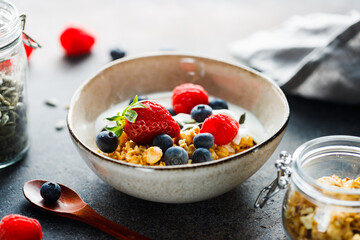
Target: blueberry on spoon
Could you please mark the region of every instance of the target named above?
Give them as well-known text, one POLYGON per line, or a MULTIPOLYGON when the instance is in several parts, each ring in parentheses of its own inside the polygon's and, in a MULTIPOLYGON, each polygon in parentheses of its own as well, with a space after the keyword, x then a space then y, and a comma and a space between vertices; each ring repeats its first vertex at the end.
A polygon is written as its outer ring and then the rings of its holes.
POLYGON ((61 188, 57 183, 51 182, 47 182, 43 184, 40 189, 40 194, 45 201, 48 202, 55 202, 60 198, 61 192, 61 188))

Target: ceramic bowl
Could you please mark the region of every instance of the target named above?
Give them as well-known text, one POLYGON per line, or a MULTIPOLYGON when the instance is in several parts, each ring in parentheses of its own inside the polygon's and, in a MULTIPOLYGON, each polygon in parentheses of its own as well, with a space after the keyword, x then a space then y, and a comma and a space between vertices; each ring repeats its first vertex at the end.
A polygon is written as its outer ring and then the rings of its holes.
POLYGON ((131 58, 125 58, 109 63, 83 84, 75 93, 71 102, 67 120, 68 128, 73 141, 82 157, 90 168, 104 181, 118 190, 134 197, 152 201, 168 203, 184 203, 200 201, 220 195, 234 188, 254 174, 270 157, 279 143, 285 131, 289 116, 289 107, 285 96, 278 86, 271 80, 248 68, 242 66, 204 57, 173 53, 171 54, 152 54, 131 58), (97 117, 103 112, 119 102, 127 100, 136 95, 170 91, 178 85, 188 82, 202 85, 210 95, 218 97, 251 111, 260 121, 265 129, 265 140, 253 147, 241 153, 215 161, 195 164, 159 167, 137 165, 111 159, 98 153, 95 142, 96 134, 94 130, 97 117))

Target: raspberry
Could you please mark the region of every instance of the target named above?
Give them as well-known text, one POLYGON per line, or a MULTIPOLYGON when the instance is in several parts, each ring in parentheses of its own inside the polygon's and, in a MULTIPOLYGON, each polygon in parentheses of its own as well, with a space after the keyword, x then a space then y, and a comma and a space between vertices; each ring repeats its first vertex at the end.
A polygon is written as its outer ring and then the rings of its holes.
POLYGON ((91 35, 83 30, 79 28, 71 27, 69 27, 61 34, 60 39, 61 44, 64 49, 66 54, 71 57, 74 57, 84 55, 90 52, 92 47, 95 42, 95 38, 91 35))
POLYGON ((239 129, 239 124, 236 120, 229 116, 224 114, 216 114, 207 118, 204 122, 202 127, 200 131, 200 133, 210 133, 214 136, 215 142, 218 145, 225 145, 231 142, 237 134, 237 133, 239 129))
POLYGON ((0 225, 0 239, 3 240, 38 240, 42 239, 43 235, 40 223, 35 219, 20 215, 15 214, 11 214, 6 216, 1 220, 0 225))
POLYGON ((177 114, 180 113, 185 113, 189 114, 194 106, 201 104, 208 104, 208 95, 207 93, 202 86, 194 84, 189 83, 185 83, 174 88, 172 97, 172 101, 174 110, 177 114))

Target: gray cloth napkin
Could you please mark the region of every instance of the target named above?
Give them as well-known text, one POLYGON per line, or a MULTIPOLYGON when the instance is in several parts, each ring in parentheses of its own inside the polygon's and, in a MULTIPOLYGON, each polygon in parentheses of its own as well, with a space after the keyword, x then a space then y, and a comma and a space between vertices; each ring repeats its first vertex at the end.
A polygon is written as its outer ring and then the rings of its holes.
POLYGON ((360 103, 360 14, 354 11, 346 15, 316 13, 304 16, 294 16, 276 29, 257 32, 245 39, 230 44, 230 53, 237 59, 243 63, 262 72, 274 80, 285 92, 300 95, 305 97, 345 103, 360 103))

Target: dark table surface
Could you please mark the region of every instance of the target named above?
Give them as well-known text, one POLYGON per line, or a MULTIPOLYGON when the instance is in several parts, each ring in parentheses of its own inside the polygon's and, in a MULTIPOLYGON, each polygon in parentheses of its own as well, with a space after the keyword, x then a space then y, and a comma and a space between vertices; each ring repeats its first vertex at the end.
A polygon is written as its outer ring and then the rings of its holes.
POLYGON ((275 169, 273 165, 281 150, 292 152, 301 144, 316 137, 335 134, 360 135, 360 106, 336 104, 305 99, 287 95, 291 111, 290 121, 286 134, 276 151, 264 166, 254 175, 235 189, 219 197, 198 203, 175 205, 150 202, 134 198, 117 191, 103 182, 89 169, 76 151, 66 128, 60 131, 55 130, 55 123, 59 120, 65 120, 67 112, 66 106, 70 101, 72 95, 82 82, 110 60, 109 49, 115 46, 123 47, 131 55, 158 50, 164 48, 171 48, 218 58, 233 60, 227 50, 228 44, 258 30, 274 27, 294 14, 305 14, 318 11, 338 13, 346 13, 353 9, 360 9, 360 2, 355 0, 318 1, 306 0, 299 2, 282 0, 270 1, 218 1, 212 0, 189 1, 147 1, 143 0, 129 1, 108 0, 104 1, 71 1, 57 0, 49 1, 39 0, 33 1, 18 0, 14 2, 21 12, 28 13, 26 31, 42 44, 43 48, 33 53, 30 60, 28 91, 31 149, 24 160, 0 171, 0 218, 11 213, 21 214, 38 219, 41 223, 45 239, 113 239, 104 233, 82 223, 58 217, 33 208, 22 195, 22 185, 27 181, 33 179, 45 179, 62 183, 74 189, 88 204, 105 217, 154 239, 285 239, 281 221, 281 204, 283 193, 274 197, 264 209, 254 209, 253 204, 259 191, 275 177, 275 169), (64 56, 58 40, 60 32, 67 26, 74 23, 92 30, 98 39, 91 55, 76 61, 72 61, 64 56), (60 104, 56 107, 50 107, 44 104, 44 100, 56 98, 60 104))

